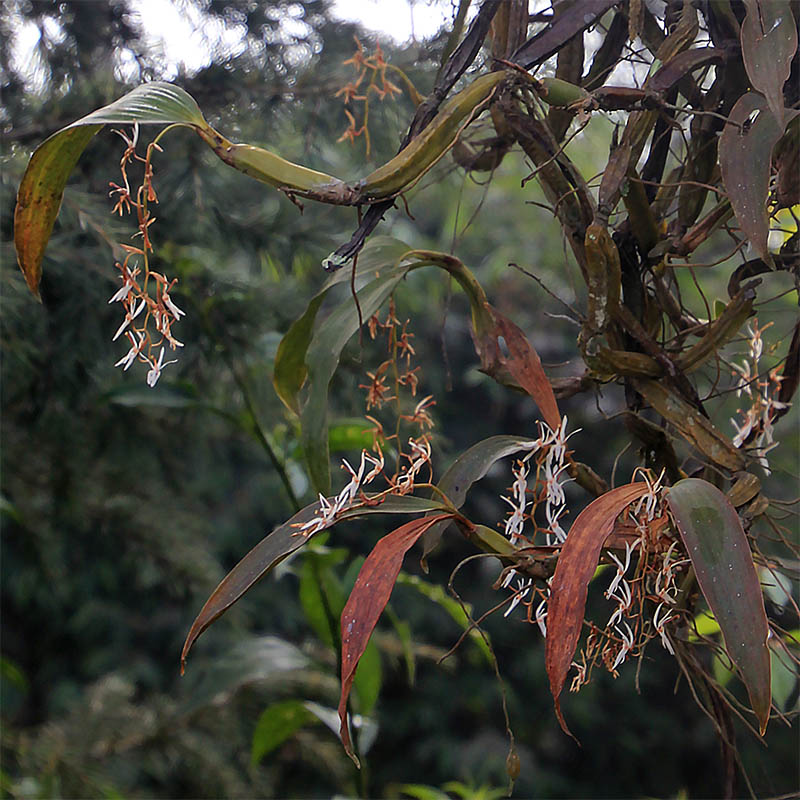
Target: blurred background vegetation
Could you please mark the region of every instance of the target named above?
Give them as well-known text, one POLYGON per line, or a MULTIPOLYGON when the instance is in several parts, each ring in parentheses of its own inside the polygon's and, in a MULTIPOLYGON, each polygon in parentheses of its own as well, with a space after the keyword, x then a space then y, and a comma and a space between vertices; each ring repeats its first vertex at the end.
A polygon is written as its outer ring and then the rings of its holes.
MULTIPOLYGON (((11 0, 0 11, 2 191, 2 794, 14 798, 89 797, 305 797, 343 794, 437 796, 404 784, 449 785, 451 794, 488 797, 505 783, 506 736, 497 681, 483 649, 470 640, 437 666, 461 631, 441 587, 468 548, 452 540, 438 551, 425 577, 412 557, 376 635, 377 649, 355 690, 366 719, 359 732, 366 768, 358 777, 325 719, 338 694, 334 651, 320 617, 320 583, 331 597, 351 586, 363 556, 392 523, 343 526, 258 586, 201 639, 182 679, 178 674, 180 645, 195 614, 225 571, 295 508, 273 461, 279 461, 301 503, 312 499, 301 465, 297 434, 271 388, 271 369, 279 339, 324 279, 320 260, 351 235, 353 210, 309 205, 302 214, 286 198, 222 165, 185 131, 169 135, 155 163, 160 202, 153 231, 158 267, 180 280, 172 296, 187 313, 180 327, 181 356, 151 392, 138 365, 125 373, 112 367, 123 351, 111 338, 119 323, 119 309, 106 304, 117 286, 112 243, 128 241, 136 223, 111 216, 107 182, 117 180, 122 141, 107 129, 91 144, 72 177, 45 261, 41 306, 28 293, 12 252, 14 194, 32 149, 50 133, 148 79, 173 79, 194 95, 210 122, 232 138, 265 145, 286 157, 349 179, 368 172, 363 141, 336 143, 348 123, 335 92, 348 82, 355 35, 372 48, 377 35, 334 18, 326 1, 254 3, 244 0, 184 0, 179 8, 196 22, 198 47, 208 52, 207 65, 189 71, 147 34, 132 0, 62 2, 11 0), (23 64, 19 58, 21 33, 39 30, 38 42, 23 64), (282 720, 292 734, 270 740, 270 720, 282 720)), ((672 658, 652 647, 638 677, 631 668, 615 681, 605 674, 567 701, 581 749, 559 731, 547 686, 541 638, 534 628, 497 615, 486 621, 506 685, 522 769, 514 794, 523 797, 713 797, 721 791, 719 748, 712 726, 697 710, 672 658)), ((380 229, 419 247, 453 250, 478 275, 494 304, 526 330, 552 375, 580 374, 574 344, 577 329, 562 305, 508 262, 534 269, 550 292, 572 304, 574 279, 558 230, 533 183, 519 188, 527 169, 520 155, 510 154, 488 188, 445 159, 410 196, 411 218, 397 209, 380 229)), ((436 396, 435 462, 441 474, 455 454, 486 435, 531 433, 535 418, 532 402, 505 391, 477 371, 465 302, 440 275, 417 271, 397 295, 398 315, 410 318, 423 394, 436 396)), ((572 427, 589 428, 587 462, 602 474, 627 477, 638 460, 615 413, 622 401, 611 386, 599 397, 580 395, 563 404, 572 427)), ((372 345, 353 342, 333 382, 331 436, 335 459, 360 449, 364 375, 383 359, 372 345)), ((741 755, 758 796, 779 796, 797 789, 797 720, 792 727, 771 724, 766 747, 741 730, 741 755)), ((399 48, 381 39, 386 56, 426 92, 432 84, 448 37, 443 33, 399 48)), ((392 156, 414 108, 406 97, 371 105, 372 163, 392 156)), ((587 176, 606 163, 609 121, 597 116, 569 150, 587 176)), ((478 613, 494 605, 496 569, 483 559, 464 568, 457 582, 478 613)), ((470 498, 482 518, 502 520, 507 471, 495 469, 470 498)), ((773 494, 790 497, 797 472, 791 452, 774 465, 773 494)), ((776 341, 791 327, 792 301, 774 311, 776 341)), ((786 704, 798 702, 793 684, 786 704)))

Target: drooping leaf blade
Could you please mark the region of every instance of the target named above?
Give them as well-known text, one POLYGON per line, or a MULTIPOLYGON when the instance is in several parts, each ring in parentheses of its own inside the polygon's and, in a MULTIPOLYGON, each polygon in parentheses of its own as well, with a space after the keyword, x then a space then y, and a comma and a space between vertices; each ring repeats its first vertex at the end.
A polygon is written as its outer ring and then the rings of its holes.
POLYGON ((551 384, 545 374, 538 354, 517 325, 498 312, 493 310, 495 325, 494 331, 496 336, 502 336, 510 353, 506 359, 506 365, 514 378, 536 403, 545 421, 554 432, 561 425, 561 416, 551 384))
POLYGON ((757 92, 748 92, 737 100, 729 115, 732 124, 726 125, 720 137, 719 160, 722 177, 730 202, 743 233, 749 239, 759 256, 768 263, 772 263, 767 247, 769 224, 767 205, 772 151, 783 132, 783 127, 770 110, 766 99, 757 92))
POLYGON ((42 259, 59 211, 66 183, 77 161, 90 140, 106 124, 180 124, 196 127, 207 126, 198 106, 191 96, 177 86, 161 82, 151 82, 138 87, 114 102, 80 119, 51 136, 36 149, 29 162, 18 191, 14 220, 14 236, 19 266, 32 293, 38 298, 42 259))
MULTIPOLYGON (((318 310, 331 288, 351 278, 349 271, 340 270, 332 274, 310 301, 303 315, 294 321, 280 342, 275 359, 273 380, 277 394, 287 408, 300 416, 300 392, 306 380, 308 370, 306 361, 318 310)), ((359 256, 356 275, 357 285, 363 284, 365 278, 373 279, 394 266, 410 248, 403 241, 387 236, 379 236, 370 240, 359 256)))
POLYGON ((798 43, 796 26, 789 0, 745 0, 747 13, 741 27, 741 41, 744 64, 752 86, 766 97, 769 107, 781 128, 784 122, 784 108, 783 87, 790 74, 792 60, 796 52, 798 43))
POLYGON ((319 509, 319 504, 315 502, 305 507, 259 542, 223 579, 206 602, 194 621, 186 638, 181 655, 181 671, 183 671, 189 651, 196 640, 211 624, 239 599, 257 582, 286 557, 307 543, 309 537, 298 535, 299 527, 315 517, 319 509))
POLYGON ((694 568, 698 583, 723 634, 727 652, 740 671, 763 735, 767 725, 771 701, 770 688, 770 660, 767 640, 769 629, 760 585, 745 532, 735 508, 721 491, 706 481, 696 478, 689 478, 678 482, 667 492, 667 502, 694 568))
POLYGON ((453 514, 447 514, 410 521, 379 540, 364 562, 341 616, 342 651, 341 672, 342 687, 338 710, 340 721, 340 735, 346 752, 358 764, 349 735, 346 715, 348 699, 358 663, 368 643, 373 630, 389 599, 406 553, 428 528, 453 514))
MULTIPOLYGON (((181 668, 183 672, 188 653, 196 639, 218 618, 262 578, 283 560, 308 542, 310 537, 297 534, 301 525, 315 518, 319 510, 319 503, 315 502, 305 507, 286 522, 275 529, 252 549, 221 581, 209 598, 194 621, 186 638, 181 656, 181 668)), ((404 497, 387 497, 381 504, 357 506, 341 513, 335 521, 377 514, 398 513, 421 513, 442 508, 441 504, 435 501, 408 496, 404 497)))
POLYGON ((561 549, 551 587, 548 609, 545 661, 557 717, 563 730, 571 736, 560 707, 560 695, 567 677, 582 627, 589 583, 595 572, 603 544, 613 529, 615 520, 624 509, 648 491, 647 483, 631 483, 611 490, 590 503, 576 518, 561 549))
POLYGON ((329 289, 325 288, 312 298, 303 314, 293 322, 279 344, 274 362, 273 383, 277 394, 286 407, 296 415, 300 416, 299 393, 306 380, 308 371, 305 360, 307 351, 312 339, 314 325, 317 313, 329 289))
MULTIPOLYGON (((345 345, 356 332, 359 325, 359 313, 352 298, 348 298, 333 311, 316 330, 309 346, 306 360, 309 390, 307 401, 301 411, 301 440, 310 477, 316 490, 327 494, 330 490, 330 476, 328 430, 328 389, 345 345)), ((357 293, 362 317, 365 322, 383 303, 410 269, 410 265, 400 265, 395 269, 373 281, 357 293)))

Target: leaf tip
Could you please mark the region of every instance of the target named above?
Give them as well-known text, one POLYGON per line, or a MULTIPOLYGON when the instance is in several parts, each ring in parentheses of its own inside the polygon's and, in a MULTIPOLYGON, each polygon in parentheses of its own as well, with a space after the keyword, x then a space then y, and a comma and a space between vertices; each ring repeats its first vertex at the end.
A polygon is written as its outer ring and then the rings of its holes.
POLYGON ((560 704, 560 698, 556 697, 554 700, 555 713, 560 726, 564 733, 574 740, 575 743, 580 747, 580 742, 567 726, 560 704))

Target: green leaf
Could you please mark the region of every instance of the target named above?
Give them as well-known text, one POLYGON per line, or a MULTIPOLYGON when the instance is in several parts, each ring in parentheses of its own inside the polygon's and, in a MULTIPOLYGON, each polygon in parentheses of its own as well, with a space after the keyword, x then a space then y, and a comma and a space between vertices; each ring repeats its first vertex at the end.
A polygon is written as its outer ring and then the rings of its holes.
MULTIPOLYGON (((351 279, 351 272, 341 270, 331 275, 310 301, 305 311, 291 326, 279 344, 275 360, 273 378, 274 386, 279 397, 289 410, 300 416, 300 392, 307 378, 307 353, 313 337, 313 328, 319 308, 330 290, 335 286, 351 279)), ((371 280, 383 271, 393 268, 397 262, 410 248, 401 241, 385 235, 370 239, 359 256, 356 278, 357 288, 365 283, 365 276, 371 280)))
POLYGON ((415 677, 416 663, 410 624, 399 617, 390 604, 387 604, 385 611, 387 617, 391 623, 401 643, 403 655, 405 661, 409 686, 413 686, 415 682, 415 677))
POLYGON ((695 616, 693 622, 696 633, 690 633, 690 641, 698 641, 700 636, 712 636, 720 632, 720 627, 713 615, 705 611, 695 616))
POLYGON ((712 670, 714 677, 721 687, 725 687, 735 675, 733 664, 725 653, 715 652, 712 664, 712 670))
POLYGON ((294 321, 278 346, 274 366, 273 381, 277 394, 286 407, 296 415, 300 415, 299 393, 307 377, 307 368, 305 362, 306 353, 311 341, 316 315, 329 289, 326 288, 312 298, 302 316, 294 321))
POLYGON ((299 594, 301 605, 309 624, 322 641, 330 647, 335 647, 334 636, 338 621, 346 599, 342 584, 333 568, 344 561, 348 552, 340 547, 323 553, 307 551, 304 555, 304 562, 301 569, 299 594))
POLYGON ((48 138, 33 153, 19 188, 14 220, 14 233, 18 262, 31 292, 38 297, 41 277, 41 262, 57 216, 68 177, 88 143, 105 124, 180 124, 198 128, 208 127, 195 101, 179 87, 160 82, 152 82, 138 87, 114 102, 80 119, 48 138))
POLYGON ((259 717, 253 736, 251 754, 251 764, 256 765, 268 754, 279 746, 301 728, 318 721, 317 717, 305 707, 301 700, 288 700, 270 705, 259 717))
POLYGON ((421 784, 404 784, 397 786, 397 790, 403 794, 415 800, 449 800, 449 795, 435 787, 421 784))
POLYGON ((780 710, 787 711, 787 705, 793 694, 798 681, 798 676, 796 672, 796 668, 782 648, 779 645, 770 649, 771 669, 771 696, 775 704, 780 710))
POLYGON ((373 428, 370 422, 361 419, 351 419, 347 420, 340 420, 329 428, 329 448, 331 452, 336 452, 367 449, 371 449, 373 442, 373 428))
POLYGON ((767 639, 769 630, 761 588, 746 535, 735 509, 725 495, 710 483, 700 479, 688 478, 676 483, 667 493, 667 502, 692 563, 700 587, 724 637, 727 652, 740 671, 763 735, 767 725, 771 701, 770 686, 770 661, 767 639))
POLYGON ((358 701, 358 709, 361 714, 367 715, 372 712, 379 696, 382 683, 382 668, 380 654, 377 646, 374 641, 370 641, 367 646, 358 664, 353 684, 358 701))
MULTIPOLYGON (((301 412, 301 439, 312 484, 318 492, 328 493, 331 486, 327 421, 329 384, 338 365, 342 350, 359 327, 359 314, 353 299, 349 297, 336 308, 318 328, 309 347, 307 357, 309 392, 307 401, 301 412)), ((388 274, 377 278, 357 293, 362 316, 365 321, 377 311, 410 269, 410 265, 399 266, 388 274)))
MULTIPOLYGON (((470 625, 468 617, 461 605, 440 586, 428 583, 419 577, 401 572, 396 583, 414 588, 423 596, 440 606, 463 630, 467 630, 470 625)), ((469 637, 478 648, 487 661, 491 665, 491 651, 478 630, 473 628, 469 633, 469 637)), ((466 604, 467 610, 471 613, 471 604, 466 604)))

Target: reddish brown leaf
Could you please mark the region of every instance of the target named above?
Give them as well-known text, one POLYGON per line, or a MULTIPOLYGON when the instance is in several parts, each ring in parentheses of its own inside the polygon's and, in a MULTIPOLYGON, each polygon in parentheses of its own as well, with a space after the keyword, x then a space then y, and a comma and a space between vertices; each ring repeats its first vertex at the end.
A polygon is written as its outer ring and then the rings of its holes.
MULTIPOLYGON (((208 599, 193 623, 186 638, 181 655, 181 673, 183 673, 187 656, 196 639, 217 619, 252 587, 284 559, 308 542, 313 534, 300 535, 301 526, 319 516, 320 502, 314 502, 298 512, 286 522, 276 528, 239 561, 223 579, 208 599)), ((376 505, 361 505, 342 512, 332 521, 326 524, 326 528, 338 521, 384 513, 422 513, 444 508, 435 501, 408 496, 389 496, 376 505)), ((329 498, 327 502, 332 502, 334 498, 329 498)))
POLYGON ((800 320, 795 325, 794 331, 782 373, 782 378, 778 398, 779 402, 786 404, 785 408, 779 409, 773 418, 773 422, 778 418, 788 412, 791 401, 797 389, 800 376, 800 320))
POLYGON ((413 520, 403 525, 379 540, 363 564, 341 616, 342 659, 341 668, 341 694, 338 711, 341 722, 340 733, 345 750, 358 766, 358 761, 353 751, 346 719, 347 703, 358 663, 368 643, 372 632, 389 599, 406 553, 426 530, 436 523, 453 516, 452 514, 441 514, 436 516, 413 520))
POLYGON ((561 415, 550 383, 544 372, 539 356, 518 326, 498 312, 493 310, 495 328, 493 334, 504 338, 509 354, 506 360, 506 366, 513 377, 519 384, 535 401, 545 421, 554 432, 561 425, 561 415))
POLYGON ((548 609, 546 648, 546 666, 557 717, 562 728, 568 735, 572 735, 567 726, 560 707, 560 695, 567 677, 580 634, 584 616, 588 585, 596 569, 602 547, 614 527, 615 520, 624 509, 648 491, 647 483, 633 483, 615 488, 590 503, 577 517, 561 550, 552 583, 548 609))
POLYGON ((752 86, 766 96, 769 107, 782 129, 784 121, 784 110, 783 87, 790 74, 791 63, 797 48, 797 32, 789 0, 745 0, 747 14, 741 28, 741 41, 744 64, 752 86))
POLYGON ((522 44, 509 59, 527 69, 541 63, 557 52, 574 37, 595 23, 607 11, 616 4, 616 0, 583 0, 575 4, 564 13, 559 14, 549 25, 522 44))
POLYGON ((647 89, 652 92, 663 94, 683 77, 699 67, 708 63, 717 63, 723 60, 724 52, 720 49, 709 47, 686 50, 673 57, 657 70, 647 82, 647 89))
POLYGON ((730 113, 729 118, 733 124, 726 125, 720 137, 719 152, 720 169, 727 193, 743 234, 750 240, 758 255, 771 264, 767 244, 769 225, 767 206, 772 150, 783 133, 783 126, 779 124, 763 96, 751 91, 739 98, 730 113))

